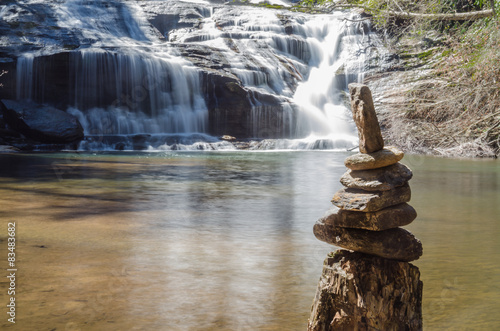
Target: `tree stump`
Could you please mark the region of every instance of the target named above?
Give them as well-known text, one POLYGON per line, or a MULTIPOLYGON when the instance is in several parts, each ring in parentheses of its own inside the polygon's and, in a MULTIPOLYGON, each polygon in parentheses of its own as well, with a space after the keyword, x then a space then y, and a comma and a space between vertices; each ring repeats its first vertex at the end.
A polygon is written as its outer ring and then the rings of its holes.
POLYGON ((325 260, 323 271, 318 286, 308 326, 308 331, 345 330, 422 330, 422 295, 423 283, 419 280, 420 274, 419 269, 411 264, 355 252, 340 250, 325 260))

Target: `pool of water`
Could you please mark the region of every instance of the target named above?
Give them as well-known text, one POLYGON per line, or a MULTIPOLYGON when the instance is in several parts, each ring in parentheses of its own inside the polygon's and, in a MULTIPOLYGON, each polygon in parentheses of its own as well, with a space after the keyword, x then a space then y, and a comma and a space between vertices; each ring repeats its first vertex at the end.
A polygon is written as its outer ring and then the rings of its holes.
MULTIPOLYGON (((0 211, 2 251, 6 251, 7 222, 16 221, 17 305, 16 327, 31 330, 305 330, 324 257, 334 248, 317 240, 312 233, 312 225, 330 206, 330 199, 341 186, 338 180, 345 171, 343 160, 349 153, 312 151, 294 152, 221 152, 4 154, 0 156, 0 211)), ((452 160, 409 155, 402 161, 414 170, 411 203, 420 215, 408 228, 423 242, 424 256, 413 263, 420 268, 424 285, 424 327, 429 330, 500 329, 500 317, 497 313, 500 301, 500 168, 497 160, 452 160)), ((2 297, 7 302, 5 279, 2 283, 2 297)), ((7 269, 7 257, 0 261, 3 270, 7 269)), ((5 314, 0 327, 9 327, 5 314)))

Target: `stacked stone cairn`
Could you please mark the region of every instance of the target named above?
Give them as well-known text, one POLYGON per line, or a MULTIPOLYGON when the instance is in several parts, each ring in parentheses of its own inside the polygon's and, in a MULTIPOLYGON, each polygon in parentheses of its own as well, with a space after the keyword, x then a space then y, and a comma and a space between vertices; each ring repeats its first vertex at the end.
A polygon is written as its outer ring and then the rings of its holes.
POLYGON ((422 243, 408 231, 400 228, 411 223, 416 217, 416 211, 408 204, 411 194, 408 182, 412 177, 412 170, 399 162, 404 156, 403 152, 393 147, 385 147, 368 86, 360 84, 349 84, 353 117, 358 129, 360 153, 347 158, 344 163, 349 170, 339 179, 345 187, 335 194, 332 201, 334 207, 314 225, 314 234, 320 240, 344 249, 329 254, 325 261, 307 330, 422 330, 422 285, 419 269, 408 262, 418 259, 422 254, 422 243))

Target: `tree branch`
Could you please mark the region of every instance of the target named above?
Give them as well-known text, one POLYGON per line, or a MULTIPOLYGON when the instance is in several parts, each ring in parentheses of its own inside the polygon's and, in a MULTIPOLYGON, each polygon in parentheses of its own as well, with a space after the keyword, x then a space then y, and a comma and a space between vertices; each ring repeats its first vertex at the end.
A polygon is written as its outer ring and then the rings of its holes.
POLYGON ((336 4, 326 8, 329 10, 344 8, 357 8, 362 9, 366 12, 371 13, 377 12, 383 15, 391 16, 396 18, 407 19, 417 19, 434 20, 445 21, 449 20, 454 21, 459 21, 474 20, 488 17, 495 16, 496 12, 492 9, 485 10, 469 12, 457 13, 451 13, 429 14, 406 12, 402 11, 386 10, 378 10, 369 8, 365 6, 357 5, 352 5, 336 4))
POLYGON ((458 13, 452 13, 430 14, 426 14, 406 12, 402 12, 387 10, 382 10, 380 13, 399 18, 408 19, 415 19, 438 20, 472 20, 484 18, 489 17, 494 15, 494 10, 487 10, 470 12, 458 13))

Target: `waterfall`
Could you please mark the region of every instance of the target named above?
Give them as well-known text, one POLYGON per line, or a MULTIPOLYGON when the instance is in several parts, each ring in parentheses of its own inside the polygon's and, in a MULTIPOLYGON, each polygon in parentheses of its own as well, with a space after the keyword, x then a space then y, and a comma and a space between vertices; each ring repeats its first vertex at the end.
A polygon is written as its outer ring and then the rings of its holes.
POLYGON ((25 55, 27 56, 19 57, 17 62, 16 83, 16 88, 17 98, 20 99, 33 100, 33 92, 35 89, 34 85, 33 72, 33 67, 34 55, 30 54, 25 55))
POLYGON ((308 78, 299 84, 295 93, 293 99, 300 109, 298 121, 300 127, 298 131, 309 136, 304 140, 312 142, 315 147, 318 141, 343 144, 347 147, 356 146, 357 142, 354 123, 351 119, 350 111, 346 106, 349 102, 347 92, 349 83, 363 81, 364 53, 355 45, 362 45, 364 35, 359 33, 360 29, 359 24, 345 23, 339 15, 323 15, 312 18, 304 27, 306 36, 311 48, 317 49, 317 54, 309 63, 311 68, 308 78))
POLYGON ((348 108, 347 84, 362 80, 365 63, 365 50, 370 42, 365 24, 343 20, 354 15, 344 12, 337 12, 330 15, 309 15, 283 10, 268 10, 264 8, 208 4, 203 2, 157 1, 125 1, 61 0, 51 13, 58 30, 70 32, 77 45, 70 50, 53 47, 26 52, 17 59, 17 98, 51 103, 76 116, 84 128, 86 139, 81 148, 98 149, 104 148, 127 149, 138 148, 169 149, 188 148, 205 149, 230 148, 230 144, 219 140, 217 136, 234 132, 239 138, 249 142, 249 148, 294 148, 347 149, 357 145, 357 136, 348 108))
POLYGON ((146 56, 140 52, 124 52, 118 53, 99 50, 86 50, 81 52, 72 54, 71 61, 72 72, 70 76, 73 83, 74 99, 71 103, 71 112, 79 117, 84 127, 91 131, 118 134, 166 133, 205 132, 208 115, 200 87, 199 74, 195 68, 178 62, 164 54, 162 58, 146 56), (103 128, 101 123, 109 123, 110 127, 103 128))

